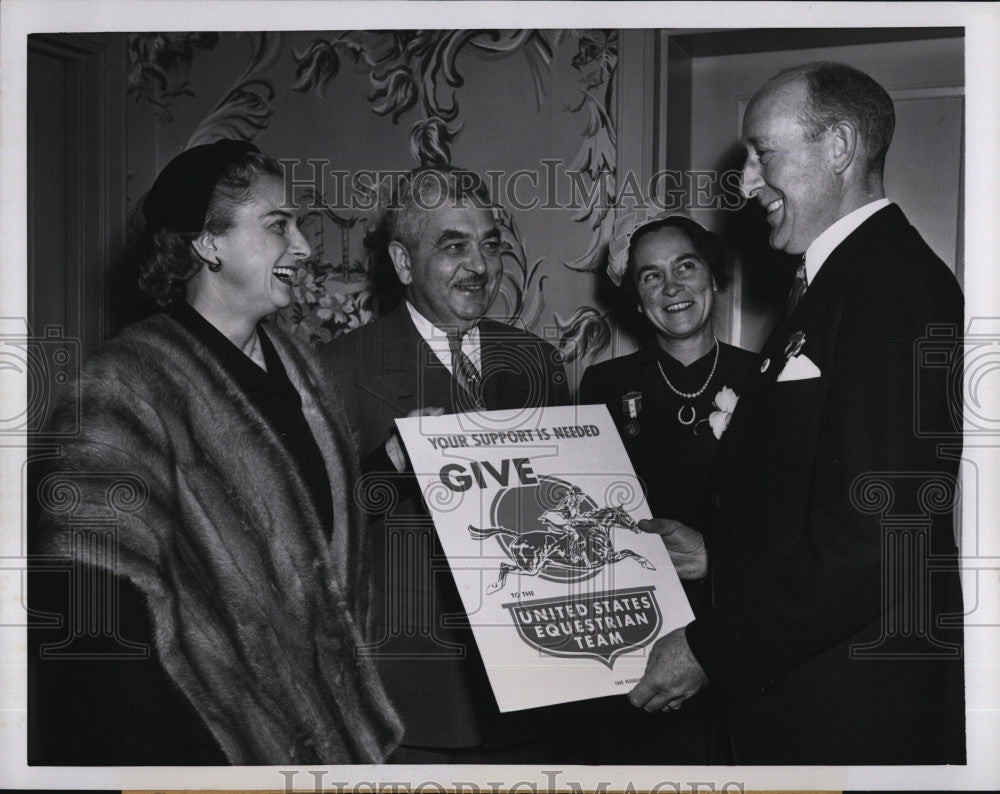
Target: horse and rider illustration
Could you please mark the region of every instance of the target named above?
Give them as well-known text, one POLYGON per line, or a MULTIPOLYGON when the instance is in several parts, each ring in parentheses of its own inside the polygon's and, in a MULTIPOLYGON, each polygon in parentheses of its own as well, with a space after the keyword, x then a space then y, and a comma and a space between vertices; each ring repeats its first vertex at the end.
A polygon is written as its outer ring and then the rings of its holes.
POLYGON ((626 529, 637 534, 641 532, 636 522, 622 506, 584 509, 587 498, 578 486, 572 485, 555 507, 544 511, 537 517, 543 526, 539 529, 522 530, 499 526, 481 528, 469 525, 468 529, 473 539, 481 540, 496 537, 504 540, 501 545, 511 562, 501 562, 499 577, 486 591, 489 595, 502 588, 508 575, 514 572, 534 576, 551 567, 583 571, 593 571, 626 558, 634 559, 645 569, 656 570, 646 558, 629 549, 616 550, 611 533, 614 528, 626 529))

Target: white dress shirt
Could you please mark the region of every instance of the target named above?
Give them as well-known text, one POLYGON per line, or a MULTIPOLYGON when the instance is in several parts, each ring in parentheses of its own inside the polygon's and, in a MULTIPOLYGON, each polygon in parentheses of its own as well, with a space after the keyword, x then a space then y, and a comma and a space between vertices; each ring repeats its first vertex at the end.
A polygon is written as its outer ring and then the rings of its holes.
MULTIPOLYGON (((406 307, 418 332, 448 371, 454 375, 451 352, 447 332, 437 327, 424 317, 410 302, 406 300, 406 307)), ((463 335, 461 349, 481 375, 481 357, 480 334, 477 326, 473 326, 468 332, 463 335)))

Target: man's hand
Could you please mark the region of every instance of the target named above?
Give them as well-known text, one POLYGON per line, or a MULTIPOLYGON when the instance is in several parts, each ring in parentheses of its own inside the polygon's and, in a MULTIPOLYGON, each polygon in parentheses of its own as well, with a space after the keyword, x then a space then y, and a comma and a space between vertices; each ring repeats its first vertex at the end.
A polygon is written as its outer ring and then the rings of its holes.
MULTIPOLYGON (((404 448, 398 432, 394 432, 385 443, 385 451, 398 472, 403 472, 407 467, 408 463, 404 448)), ((415 409, 407 414, 407 418, 411 418, 419 416, 439 416, 444 414, 445 409, 442 407, 426 407, 428 408, 415 409)))
POLYGON ((696 580, 706 577, 708 570, 708 557, 703 535, 699 532, 673 519, 653 519, 639 520, 638 525, 642 531, 660 535, 681 580, 696 580))
POLYGON ((660 639, 653 645, 643 678, 628 695, 631 704, 650 712, 665 710, 676 710, 686 700, 706 685, 708 681, 704 671, 692 653, 686 639, 685 628, 681 627, 660 639))

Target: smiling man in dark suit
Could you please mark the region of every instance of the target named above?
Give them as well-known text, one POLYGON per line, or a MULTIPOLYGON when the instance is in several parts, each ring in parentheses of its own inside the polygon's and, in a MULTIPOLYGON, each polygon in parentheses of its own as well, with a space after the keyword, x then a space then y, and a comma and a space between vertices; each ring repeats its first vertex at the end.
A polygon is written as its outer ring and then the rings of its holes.
POLYGON ((448 413, 503 409, 526 409, 569 403, 565 372, 553 347, 534 335, 485 317, 498 293, 502 274, 501 238, 485 183, 473 172, 445 167, 416 170, 403 179, 383 211, 382 240, 406 299, 385 316, 334 341, 321 352, 343 390, 370 474, 369 483, 389 481, 395 493, 384 506, 385 518, 373 523, 376 569, 374 619, 381 634, 370 650, 405 726, 403 745, 391 761, 406 763, 491 763, 531 761, 546 747, 535 739, 544 731, 544 714, 499 714, 455 585, 412 477, 401 473, 407 464, 396 439, 394 419, 439 408, 448 413))
POLYGON ((956 279, 883 192, 882 168, 895 123, 891 98, 870 76, 842 64, 816 63, 785 71, 770 80, 752 99, 744 119, 743 191, 764 207, 773 248, 804 256, 785 314, 761 351, 759 373, 749 381, 720 448, 707 553, 701 535, 673 521, 653 521, 644 528, 662 534, 683 579, 711 575, 714 609, 656 645, 645 676, 630 695, 634 705, 652 710, 677 708, 709 679, 728 699, 737 763, 916 764, 965 763, 961 611, 952 510, 960 436, 961 411, 942 382, 919 373, 920 342, 944 327, 956 339, 963 323, 963 298, 956 279), (929 426, 943 431, 952 453, 942 457, 937 439, 919 431, 929 426))

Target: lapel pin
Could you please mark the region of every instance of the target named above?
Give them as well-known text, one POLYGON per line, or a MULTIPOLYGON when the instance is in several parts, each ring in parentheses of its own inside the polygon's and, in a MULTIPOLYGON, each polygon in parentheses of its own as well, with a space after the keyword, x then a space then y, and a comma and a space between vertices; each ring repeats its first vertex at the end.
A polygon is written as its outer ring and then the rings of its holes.
POLYGON ((802 331, 797 331, 789 337, 785 350, 785 357, 788 359, 797 356, 800 352, 806 341, 806 334, 802 331))

